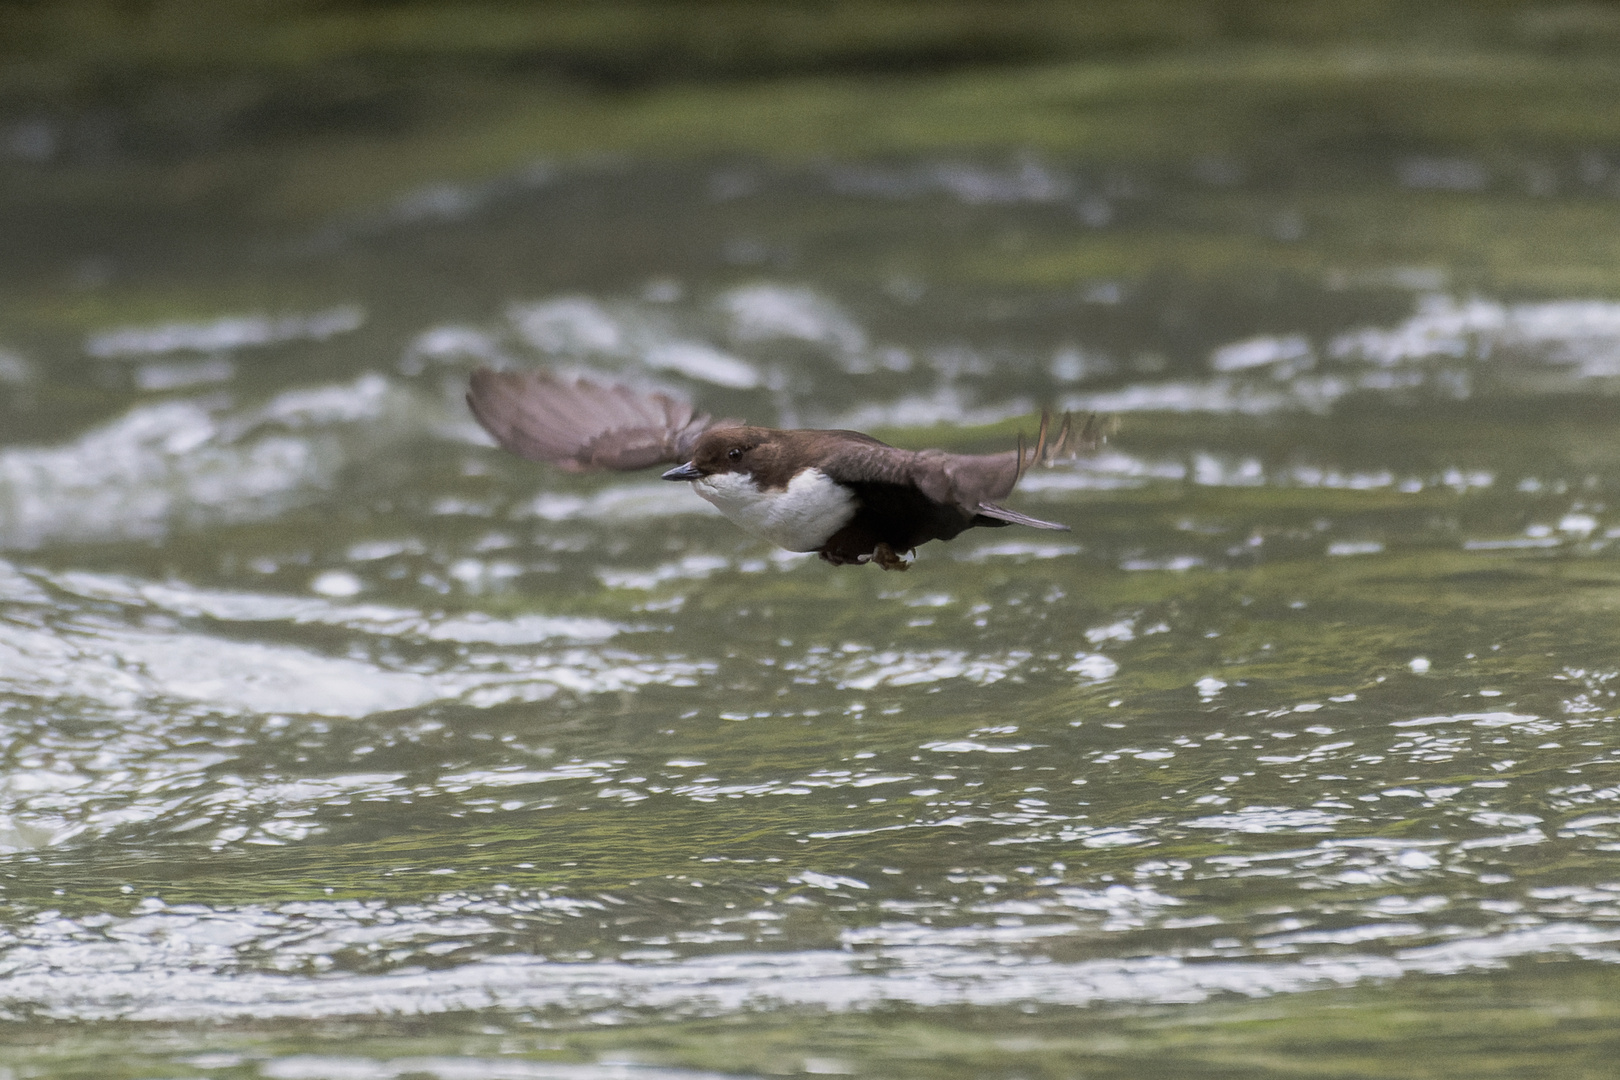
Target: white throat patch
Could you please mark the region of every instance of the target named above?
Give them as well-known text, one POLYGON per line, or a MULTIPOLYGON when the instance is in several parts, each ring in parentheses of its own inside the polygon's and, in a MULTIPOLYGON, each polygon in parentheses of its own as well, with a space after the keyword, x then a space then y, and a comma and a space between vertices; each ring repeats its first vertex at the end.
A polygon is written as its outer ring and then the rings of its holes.
POLYGON ((737 473, 719 473, 692 482, 693 491, 718 508, 727 518, 745 530, 792 552, 816 551, 855 515, 855 498, 849 490, 813 467, 797 473, 783 490, 761 490, 749 476, 737 473))

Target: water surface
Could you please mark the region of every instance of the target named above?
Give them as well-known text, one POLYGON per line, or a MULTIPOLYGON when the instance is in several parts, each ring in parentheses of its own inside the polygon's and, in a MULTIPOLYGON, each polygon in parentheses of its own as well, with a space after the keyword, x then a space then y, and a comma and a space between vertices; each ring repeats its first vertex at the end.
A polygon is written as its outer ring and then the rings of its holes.
MULTIPOLYGON (((929 153, 796 164, 738 155, 685 163, 545 161, 280 231, 200 229, 155 252, 139 229, 109 234, 56 285, 17 291, 0 326, 0 948, 8 1069, 31 1076, 434 1077, 1181 1075, 1599 1076, 1613 1056, 1620 933, 1620 684, 1614 395, 1620 379, 1620 294, 1512 285, 1458 264, 1379 260, 1357 237, 1379 213, 1445 222, 1488 205, 1563 209, 1613 224, 1617 159, 1592 146, 1557 159, 1361 151, 1344 191, 1211 158, 1174 170, 1050 153, 929 153), (502 455, 466 415, 461 390, 478 364, 588 371, 676 389, 711 411, 762 423, 861 427, 907 447, 1004 448, 1043 405, 1116 416, 1116 435, 1094 456, 1028 477, 1012 504, 1073 531, 979 530, 923 550, 905 575, 830 566, 747 539, 686 490, 651 475, 571 477, 502 455)), ((47 257, 13 253, 10 281, 47 257)))

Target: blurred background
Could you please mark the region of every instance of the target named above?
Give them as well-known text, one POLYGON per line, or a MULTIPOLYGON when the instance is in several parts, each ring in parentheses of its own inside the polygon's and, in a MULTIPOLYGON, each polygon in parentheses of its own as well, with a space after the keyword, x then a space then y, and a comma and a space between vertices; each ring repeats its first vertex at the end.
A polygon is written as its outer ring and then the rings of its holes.
POLYGON ((894 1077, 1603 1077, 1620 1051, 1620 739, 1618 735, 1620 481, 1620 3, 1361 0, 612 0, 540 3, 0 1, 0 1076, 289 1078, 848 1075, 894 1077), (906 575, 830 566, 749 540, 681 486, 644 476, 569 476, 500 454, 464 410, 466 375, 479 364, 587 371, 688 395, 707 411, 767 424, 856 427, 908 448, 1005 449, 1043 406, 1116 416, 1118 434, 1094 456, 1026 478, 1012 504, 1073 532, 979 531, 923 549, 906 575))

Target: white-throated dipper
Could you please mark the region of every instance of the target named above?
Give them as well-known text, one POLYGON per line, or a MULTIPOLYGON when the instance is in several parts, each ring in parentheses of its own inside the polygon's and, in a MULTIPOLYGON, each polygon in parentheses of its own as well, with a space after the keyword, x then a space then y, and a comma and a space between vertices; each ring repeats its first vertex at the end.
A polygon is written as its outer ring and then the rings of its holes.
POLYGON ((1099 440, 1093 418, 1077 433, 1068 415, 1049 440, 1049 417, 1043 414, 1036 446, 990 455, 965 455, 936 450, 910 451, 891 447, 870 436, 848 430, 783 430, 712 419, 671 395, 582 380, 565 381, 546 371, 500 372, 482 368, 472 374, 467 399, 474 415, 503 448, 528 459, 549 462, 570 471, 640 469, 659 464, 677 464, 662 475, 665 480, 690 481, 694 490, 740 527, 789 551, 812 552, 834 565, 875 563, 886 570, 907 568, 901 554, 933 539, 949 540, 971 527, 1018 525, 1065 531, 1067 526, 1030 517, 999 505, 1032 463, 1049 464, 1099 440))

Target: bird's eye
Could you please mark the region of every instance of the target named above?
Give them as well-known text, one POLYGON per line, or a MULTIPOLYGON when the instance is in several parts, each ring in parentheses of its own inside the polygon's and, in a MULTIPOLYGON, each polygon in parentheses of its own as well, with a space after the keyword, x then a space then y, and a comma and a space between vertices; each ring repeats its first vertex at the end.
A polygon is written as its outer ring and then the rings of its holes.
POLYGON ((727 456, 730 461, 739 461, 743 455, 743 449, 739 447, 733 447, 728 451, 727 456))

